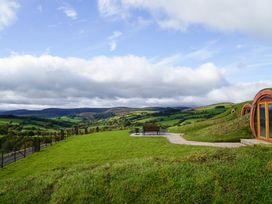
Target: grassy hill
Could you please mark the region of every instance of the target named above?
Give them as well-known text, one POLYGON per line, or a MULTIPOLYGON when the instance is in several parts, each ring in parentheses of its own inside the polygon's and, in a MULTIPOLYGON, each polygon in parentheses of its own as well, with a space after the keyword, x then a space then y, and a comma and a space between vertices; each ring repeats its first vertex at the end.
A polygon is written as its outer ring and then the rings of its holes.
POLYGON ((7 111, 0 113, 3 115, 8 115, 27 116, 31 116, 45 118, 61 117, 62 116, 74 115, 79 114, 85 112, 89 112, 98 113, 103 112, 107 110, 106 108, 83 108, 67 109, 51 108, 47 108, 49 109, 37 110, 24 110, 26 109, 19 110, 15 110, 7 111))
POLYGON ((144 109, 140 109, 133 111, 120 115, 116 115, 112 117, 107 117, 103 118, 93 121, 93 125, 99 126, 118 127, 130 127, 141 126, 146 123, 154 123, 158 124, 164 128, 167 128, 175 126, 179 126, 185 124, 191 123, 193 121, 199 121, 208 119, 218 115, 225 112, 229 109, 230 104, 218 104, 213 106, 208 110, 203 110, 203 106, 201 109, 193 109, 184 107, 178 108, 162 108, 144 109))
MULTIPOLYGON (((211 118, 203 118, 199 121, 195 121, 179 126, 170 127, 169 129, 171 132, 184 133, 184 137, 189 140, 203 141, 212 142, 239 142, 243 138, 252 138, 252 134, 250 129, 249 120, 249 114, 242 117, 240 115, 241 110, 244 104, 243 102, 239 104, 228 105, 226 111, 211 118)), ((212 106, 208 106, 206 107, 202 107, 194 111, 205 111, 209 112, 214 111, 216 107, 212 106)))
MULTIPOLYGON (((134 138, 129 136, 129 130, 111 131, 73 137, 45 149, 0 170, 0 203, 272 203, 271 191, 272 179, 272 147, 267 146, 244 147, 237 149, 223 149, 170 144, 165 138, 134 138)), ((187 140, 208 141, 228 141, 232 142, 251 137, 249 126, 249 114, 240 118, 240 113, 243 103, 239 104, 218 104, 196 108, 184 109, 180 108, 146 109, 139 109, 112 116, 89 121, 92 126, 124 128, 132 128, 141 125, 146 122, 158 123, 174 132, 184 133, 187 140)), ((67 124, 78 124, 87 119, 78 115, 57 117, 53 119, 40 119, 34 118, 30 125, 43 125, 46 129, 52 121, 67 124)), ((3 116, 0 120, 2 125, 25 124, 26 117, 3 116), (12 123, 8 120, 12 118, 12 123)))
POLYGON ((94 128, 98 126, 102 129, 121 129, 139 127, 146 123, 154 123, 166 128, 171 132, 184 133, 186 139, 199 141, 220 142, 238 142, 242 138, 251 138, 252 136, 249 125, 249 115, 240 118, 241 109, 244 103, 239 104, 223 103, 221 104, 217 104, 195 108, 161 108, 139 109, 134 109, 116 108, 116 111, 123 111, 117 114, 111 115, 101 113, 92 118, 85 118, 83 114, 75 116, 65 116, 56 118, 56 120, 74 122, 86 122, 90 121, 90 125, 94 128))
POLYGON ((272 153, 272 147, 248 147, 237 149, 222 149, 176 145, 170 144, 163 138, 130 138, 127 131, 115 131, 75 137, 57 144, 0 170, 0 203, 7 203, 271 203, 272 165, 271 157, 272 153))
POLYGON ((45 131, 49 132, 58 130, 62 128, 67 128, 74 127, 72 126, 79 124, 73 121, 63 120, 51 119, 43 118, 39 118, 28 116, 24 116, 4 115, 0 115, 0 134, 4 135, 8 135, 9 134, 14 136, 24 132, 28 132, 30 131, 35 133, 37 132, 41 132, 45 131))
POLYGON ((23 109, 19 110, 3 111, 0 112, 1 115, 7 115, 24 116, 28 116, 44 118, 51 118, 67 116, 74 116, 78 115, 84 117, 93 118, 94 115, 104 114, 113 115, 122 115, 127 114, 131 112, 138 111, 164 110, 166 108, 139 108, 119 107, 114 107, 112 108, 79 108, 67 109, 55 108, 51 108, 40 110, 29 110, 23 109))

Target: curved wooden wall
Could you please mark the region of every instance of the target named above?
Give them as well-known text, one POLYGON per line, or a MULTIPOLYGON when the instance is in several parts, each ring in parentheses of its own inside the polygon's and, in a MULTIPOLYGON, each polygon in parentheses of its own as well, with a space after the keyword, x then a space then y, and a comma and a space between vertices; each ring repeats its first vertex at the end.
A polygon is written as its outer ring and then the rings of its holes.
POLYGON ((241 112, 241 116, 245 115, 251 112, 252 105, 248 103, 246 103, 242 108, 241 112))
POLYGON ((255 97, 253 102, 252 105, 250 116, 250 125, 252 132, 255 137, 257 137, 257 130, 255 122, 257 117, 257 107, 258 103, 264 101, 268 100, 272 101, 272 88, 268 89, 264 89, 258 92, 255 97))

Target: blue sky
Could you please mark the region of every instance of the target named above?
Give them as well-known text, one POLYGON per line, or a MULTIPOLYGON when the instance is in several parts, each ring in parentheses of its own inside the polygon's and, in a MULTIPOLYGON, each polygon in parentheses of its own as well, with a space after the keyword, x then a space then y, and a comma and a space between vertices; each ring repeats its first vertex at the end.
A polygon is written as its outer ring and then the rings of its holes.
POLYGON ((156 1, 152 0, 91 0, 0 0, 0 70, 1 74, 0 81, 0 109, 96 106, 100 107, 117 106, 167 106, 200 105, 225 101, 238 102, 252 99, 257 90, 272 85, 271 72, 272 58, 272 29, 270 25, 272 18, 272 5, 269 0, 253 1, 249 2, 242 0, 223 0, 219 2, 214 0, 207 0, 204 6, 200 0, 190 2, 183 0, 156 1), (58 80, 64 76, 64 80, 58 80))

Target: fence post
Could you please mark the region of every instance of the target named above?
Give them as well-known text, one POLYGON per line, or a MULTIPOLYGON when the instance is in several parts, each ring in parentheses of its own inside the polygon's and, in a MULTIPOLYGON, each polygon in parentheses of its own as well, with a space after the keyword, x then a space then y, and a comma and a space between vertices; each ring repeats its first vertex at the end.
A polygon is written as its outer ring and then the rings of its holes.
POLYGON ((47 140, 46 136, 43 135, 42 137, 43 139, 43 143, 45 146, 46 148, 47 146, 47 140))
POLYGON ((34 152, 39 152, 41 148, 41 142, 40 138, 36 138, 33 140, 33 144, 34 152))
POLYGON ((24 137, 24 157, 26 157, 26 139, 24 137))
POLYGON ((78 135, 79 135, 79 127, 77 125, 75 128, 75 134, 78 135))
POLYGON ((64 134, 65 134, 63 129, 61 129, 60 136, 61 138, 59 139, 64 140, 64 134))
POLYGON ((16 160, 16 147, 14 147, 14 163, 16 160))
POLYGON ((4 166, 4 151, 2 149, 1 154, 1 168, 5 167, 4 166))
POLYGON ((33 137, 31 138, 32 142, 32 153, 34 153, 34 141, 33 137))

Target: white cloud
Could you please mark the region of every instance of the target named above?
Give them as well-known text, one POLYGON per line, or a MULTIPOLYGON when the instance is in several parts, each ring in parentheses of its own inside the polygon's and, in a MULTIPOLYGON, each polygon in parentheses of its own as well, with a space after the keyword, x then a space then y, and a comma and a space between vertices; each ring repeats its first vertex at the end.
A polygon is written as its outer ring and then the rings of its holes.
POLYGON ((193 59, 202 60, 202 61, 207 60, 216 55, 217 53, 218 55, 219 50, 213 47, 213 46, 217 41, 218 40, 214 40, 207 43, 207 45, 201 48, 192 51, 192 52, 184 54, 183 56, 183 60, 193 59))
POLYGON ((110 36, 109 37, 110 40, 114 40, 122 36, 124 34, 122 32, 118 31, 114 31, 112 35, 110 36))
POLYGON ((15 54, 5 58, 0 58, 0 109, 23 108, 71 107, 92 107, 129 106, 133 107, 148 106, 183 106, 200 105, 219 102, 239 102, 252 99, 259 89, 267 87, 272 87, 272 81, 248 83, 229 83, 220 68, 216 67, 213 63, 207 63, 195 68, 175 66, 163 59, 158 62, 152 62, 144 57, 140 57, 132 55, 117 57, 111 57, 101 56, 90 59, 72 58, 64 58, 48 55, 35 56, 15 54))
POLYGON ((101 14, 105 16, 115 16, 117 13, 119 17, 125 18, 127 17, 127 13, 122 4, 123 3, 118 0, 98 0, 98 8, 101 14))
POLYGON ((75 9, 69 5, 67 4, 64 5, 64 6, 57 8, 62 11, 65 15, 73 20, 76 20, 78 15, 75 9))
POLYGON ((157 105, 162 105, 171 101, 174 103, 177 99, 193 95, 205 96, 212 90, 220 88, 228 84, 221 72, 213 63, 204 64, 195 69, 187 67, 174 67, 161 62, 151 63, 147 58, 130 55, 121 57, 110 57, 100 56, 89 60, 78 58, 64 58, 47 55, 38 56, 26 55, 12 55, 5 58, 0 58, 0 96, 0 104, 10 104, 23 105, 30 104, 38 106, 90 106, 95 103, 97 106, 120 105, 138 106, 159 104, 157 105))
POLYGON ((117 41, 123 34, 122 32, 118 31, 114 31, 111 36, 108 37, 109 43, 108 42, 109 46, 109 50, 112 52, 116 50, 117 48, 117 41))
POLYGON ((16 0, 0 0, 0 30, 1 30, 5 27, 11 24, 16 18, 16 13, 19 7, 19 5, 16 0))
POLYGON ((272 20, 272 0, 219 0, 221 1, 215 0, 168 0, 98 0, 98 8, 101 14, 105 16, 112 16, 129 17, 134 9, 144 10, 148 11, 157 23, 163 28, 170 28, 180 30, 184 30, 191 25, 201 25, 222 31, 235 31, 272 37, 272 27, 269 25, 272 20))
POLYGON ((109 44, 109 50, 112 52, 116 50, 117 46, 117 45, 116 41, 111 41, 109 44))
POLYGON ((264 88, 272 87, 272 81, 259 81, 261 82, 243 83, 237 83, 217 89, 211 91, 207 96, 210 100, 210 101, 217 102, 224 102, 228 101, 235 102, 241 102, 249 100, 253 100, 258 91, 264 88))

